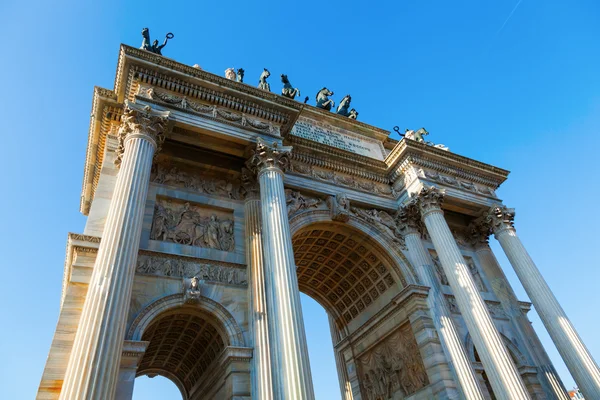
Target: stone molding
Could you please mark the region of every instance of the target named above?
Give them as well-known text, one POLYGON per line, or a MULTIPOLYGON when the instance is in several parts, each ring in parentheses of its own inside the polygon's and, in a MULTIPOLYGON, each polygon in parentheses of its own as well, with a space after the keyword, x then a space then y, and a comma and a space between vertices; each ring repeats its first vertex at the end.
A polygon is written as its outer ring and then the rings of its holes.
POLYGON ((177 96, 164 91, 157 90, 152 87, 140 85, 136 99, 142 99, 147 102, 150 102, 171 108, 182 110, 189 113, 230 125, 241 127, 274 137, 280 138, 280 126, 271 122, 266 122, 262 120, 250 117, 245 113, 240 113, 235 111, 231 111, 227 108, 217 106, 216 104, 208 105, 189 100, 186 96, 177 96))
POLYGON ((269 169, 274 169, 284 173, 288 170, 290 163, 290 152, 292 151, 292 147, 288 146, 281 146, 278 142, 268 143, 259 137, 255 147, 250 149, 251 155, 246 163, 246 167, 255 174, 259 174, 263 171, 269 169))
POLYGON ((126 101, 123 114, 121 118, 121 125, 119 126, 117 134, 119 143, 116 152, 117 157, 115 163, 119 168, 125 149, 125 144, 128 139, 136 135, 140 135, 153 143, 155 150, 155 157, 160 151, 165 139, 165 130, 167 129, 170 112, 164 112, 153 110, 149 105, 143 106, 126 101))

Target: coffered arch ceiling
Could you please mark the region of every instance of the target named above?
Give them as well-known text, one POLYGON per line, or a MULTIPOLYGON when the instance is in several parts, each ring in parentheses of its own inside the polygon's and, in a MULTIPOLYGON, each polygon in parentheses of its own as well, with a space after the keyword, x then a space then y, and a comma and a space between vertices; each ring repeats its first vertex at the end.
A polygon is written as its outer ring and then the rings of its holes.
POLYGON ((148 374, 149 376, 160 374, 174 381, 178 387, 186 391, 184 399, 201 379, 213 361, 217 359, 228 345, 227 338, 223 336, 214 322, 201 313, 197 312, 190 308, 181 308, 176 311, 168 311, 157 316, 144 332, 141 340, 150 342, 138 369, 137 376, 148 374))
POLYGON ((342 328, 354 319, 381 296, 388 291, 400 291, 401 284, 392 272, 389 258, 385 256, 385 250, 365 234, 346 226, 329 223, 318 223, 306 227, 294 234, 292 240, 300 290, 314 298, 335 318, 338 328, 342 328))

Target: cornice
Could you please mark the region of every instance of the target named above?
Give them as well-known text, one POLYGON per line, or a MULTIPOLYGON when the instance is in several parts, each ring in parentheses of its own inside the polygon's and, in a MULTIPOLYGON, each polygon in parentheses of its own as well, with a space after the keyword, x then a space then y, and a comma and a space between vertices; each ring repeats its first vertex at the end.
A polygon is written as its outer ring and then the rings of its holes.
POLYGON ((496 188, 508 178, 509 171, 453 153, 436 148, 411 140, 402 139, 388 155, 385 161, 389 169, 389 177, 391 181, 396 180, 404 171, 407 165, 411 164, 431 169, 440 172, 448 173, 456 177, 465 179, 486 185, 496 188))
POLYGON ((99 176, 104 154, 104 147, 107 133, 109 129, 110 121, 118 121, 122 112, 121 108, 117 102, 117 97, 114 91, 96 86, 94 89, 90 124, 88 134, 88 140, 84 168, 84 172, 80 205, 80 210, 84 215, 88 215, 91 204, 99 176))

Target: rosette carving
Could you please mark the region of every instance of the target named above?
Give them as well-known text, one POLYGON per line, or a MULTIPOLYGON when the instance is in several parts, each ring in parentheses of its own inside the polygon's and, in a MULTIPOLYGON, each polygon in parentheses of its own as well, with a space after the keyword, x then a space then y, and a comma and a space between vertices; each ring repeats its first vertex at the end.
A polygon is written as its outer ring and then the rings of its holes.
POLYGON ((284 172, 290 167, 290 155, 292 148, 291 146, 283 146, 276 142, 270 144, 258 137, 256 146, 252 151, 252 155, 246 163, 246 167, 255 174, 265 169, 276 168, 284 172))
POLYGON ((154 141, 156 145, 155 156, 159 152, 165 139, 165 131, 168 125, 169 111, 159 111, 153 110, 149 105, 140 105, 126 101, 123 114, 121 120, 121 124, 118 129, 118 146, 116 150, 117 157, 115 161, 116 166, 120 166, 125 149, 125 142, 127 137, 132 134, 146 135, 154 141))

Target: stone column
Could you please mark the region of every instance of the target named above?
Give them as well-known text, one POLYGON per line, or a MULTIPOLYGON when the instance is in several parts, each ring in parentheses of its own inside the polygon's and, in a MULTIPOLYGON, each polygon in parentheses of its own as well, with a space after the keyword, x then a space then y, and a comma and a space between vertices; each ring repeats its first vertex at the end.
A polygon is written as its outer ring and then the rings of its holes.
POLYGON ((272 388, 270 351, 268 327, 267 304, 265 289, 265 274, 263 258, 263 248, 260 199, 259 195, 258 184, 249 170, 242 171, 242 180, 247 193, 245 204, 246 254, 248 268, 249 292, 249 315, 253 340, 252 377, 252 399, 273 400, 272 388))
POLYGON ((267 318, 269 322, 269 342, 271 346, 271 362, 274 399, 279 400, 294 399, 313 400, 314 396, 298 284, 287 211, 283 180, 283 175, 289 164, 289 154, 292 147, 283 147, 277 143, 269 144, 259 138, 252 156, 247 162, 247 166, 256 173, 260 188, 262 218, 265 273, 265 284, 267 300, 267 318))
POLYGON ((468 330, 477 349, 493 389, 498 399, 514 400, 519 399, 530 399, 528 393, 508 352, 503 343, 484 302, 474 282, 464 259, 445 220, 441 206, 443 199, 443 194, 435 187, 422 189, 418 197, 418 205, 422 213, 422 217, 437 253, 468 330))
POLYGON ((522 310, 517 297, 512 288, 488 243, 488 239, 491 232, 489 225, 484 218, 479 218, 469 225, 469 239, 474 249, 481 266, 491 285, 491 289, 501 304, 505 312, 510 318, 517 334, 522 344, 527 350, 535 366, 539 368, 538 375, 547 396, 562 400, 570 399, 561 380, 530 322, 526 315, 522 310))
POLYGON ((131 400, 133 395, 134 385, 137 369, 142 359, 149 344, 149 341, 132 341, 126 340, 124 342, 116 391, 115 400, 131 400))
POLYGON ((342 353, 334 347, 341 341, 341 336, 334 319, 329 313, 328 318, 333 348, 335 358, 338 377, 340 387, 341 399, 344 400, 353 400, 352 392, 345 361, 342 353))
POLYGON ((120 166, 97 257, 92 274, 65 376, 60 397, 64 400, 105 400, 114 398, 117 383, 127 315, 129 307, 142 227, 142 223, 148 188, 153 156, 164 140, 163 130, 167 124, 168 112, 153 112, 150 107, 127 103, 119 133, 118 159, 120 166))
POLYGON ((507 256, 524 288, 532 302, 575 381, 585 397, 592 399, 600 399, 600 370, 551 290, 517 235, 513 225, 514 217, 514 210, 501 205, 490 208, 486 218, 507 256))
POLYGON ((409 256, 421 281, 426 286, 430 286, 427 302, 432 319, 439 336, 440 342, 455 377, 463 398, 472 400, 484 398, 479 386, 477 378, 454 323, 439 282, 436 276, 430 255, 425 248, 421 239, 421 233, 423 229, 419 211, 416 202, 411 202, 399 210, 399 227, 404 237, 409 256))

